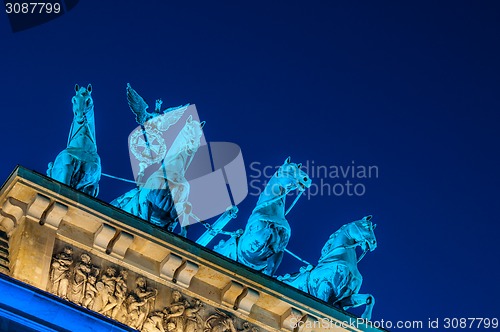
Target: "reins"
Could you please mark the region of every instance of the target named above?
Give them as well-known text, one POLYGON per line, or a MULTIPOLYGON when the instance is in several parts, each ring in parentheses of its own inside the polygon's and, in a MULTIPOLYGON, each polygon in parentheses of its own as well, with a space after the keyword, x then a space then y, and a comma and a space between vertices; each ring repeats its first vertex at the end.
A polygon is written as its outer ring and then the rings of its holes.
MULTIPOLYGON (((349 245, 343 245, 336 247, 331 250, 332 251, 339 249, 345 249, 345 250, 349 249, 353 249, 362 244, 368 242, 368 240, 367 239, 363 237, 364 241, 357 241, 350 235, 348 231, 346 231, 346 235, 347 235, 349 239, 351 239, 355 241, 353 244, 349 245)), ((366 247, 361 255, 357 259, 357 263, 359 263, 364 257, 368 251, 369 249, 367 245, 366 247)), ((344 225, 335 233, 337 233, 341 230, 347 226, 348 225, 344 225)), ((354 222, 355 227, 359 230, 359 226, 354 222)))
MULTIPOLYGON (((83 121, 81 125, 77 123, 75 119, 73 121, 72 128, 76 122, 79 126, 75 133, 70 137, 69 137, 67 145, 69 146, 70 143, 84 127, 88 129, 89 132, 91 132, 91 130, 89 122, 88 122, 86 114, 84 114, 83 117, 83 121)), ((87 135, 87 136, 91 141, 95 146, 96 144, 94 137, 91 136, 93 135, 87 135)))

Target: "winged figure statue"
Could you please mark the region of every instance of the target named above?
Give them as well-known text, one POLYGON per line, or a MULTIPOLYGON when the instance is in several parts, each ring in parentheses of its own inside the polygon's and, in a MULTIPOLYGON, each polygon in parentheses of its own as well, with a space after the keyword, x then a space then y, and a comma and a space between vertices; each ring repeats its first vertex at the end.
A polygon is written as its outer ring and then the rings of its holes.
POLYGON ((165 117, 165 120, 161 122, 159 129, 163 131, 167 130, 171 126, 175 124, 182 116, 185 110, 189 104, 181 106, 168 108, 162 111, 161 108, 162 103, 163 103, 161 99, 156 100, 154 112, 148 112, 147 110, 149 106, 142 97, 138 94, 136 90, 131 87, 130 83, 127 83, 127 99, 129 106, 132 111, 136 116, 136 122, 140 125, 144 125, 148 121, 160 115, 170 113, 168 117, 165 117))
POLYGON ((172 126, 176 124, 183 115, 189 104, 160 110, 163 103, 161 99, 156 100, 154 112, 148 112, 149 105, 145 101, 128 82, 127 89, 127 100, 130 108, 136 116, 136 121, 140 126, 132 132, 129 138, 129 147, 131 152, 139 162, 140 169, 138 174, 137 181, 141 182, 146 168, 156 163, 160 163, 164 158, 167 152, 167 146, 162 134, 172 126))

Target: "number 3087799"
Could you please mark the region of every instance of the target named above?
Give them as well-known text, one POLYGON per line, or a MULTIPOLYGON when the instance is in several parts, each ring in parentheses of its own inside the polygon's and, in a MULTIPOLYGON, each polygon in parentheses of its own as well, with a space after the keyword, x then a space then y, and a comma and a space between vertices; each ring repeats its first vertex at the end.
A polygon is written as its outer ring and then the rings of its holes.
POLYGON ((61 12, 61 4, 56 2, 55 3, 37 2, 29 2, 17 3, 19 2, 13 3, 8 2, 5 3, 6 9, 6 14, 57 14, 61 12))

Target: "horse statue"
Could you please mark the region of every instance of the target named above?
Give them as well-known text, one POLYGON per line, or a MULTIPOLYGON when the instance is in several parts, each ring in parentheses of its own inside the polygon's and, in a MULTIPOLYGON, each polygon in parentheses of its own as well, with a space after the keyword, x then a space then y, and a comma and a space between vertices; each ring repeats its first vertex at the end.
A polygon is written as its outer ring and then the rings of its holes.
POLYGON ((97 152, 94 118, 94 104, 91 96, 92 90, 91 83, 85 88, 75 84, 75 90, 76 94, 72 99, 74 118, 70 130, 68 139, 67 148, 60 152, 57 156, 54 162, 49 163, 47 173, 48 176, 54 179, 92 196, 96 197, 98 195, 99 187, 98 183, 101 176, 101 167, 100 158, 97 152))
MULTIPOLYGON (((153 224, 167 229, 169 231, 173 231, 178 222, 179 218, 190 205, 188 201, 190 186, 185 176, 187 169, 200 145, 200 141, 202 136, 202 129, 205 123, 194 120, 189 116, 185 124, 172 144, 158 170, 149 176, 145 183, 112 201, 111 204, 123 210, 148 221, 153 224)), ((181 235, 186 236, 186 225, 181 224, 181 235)))
POLYGON ((298 194, 296 200, 285 214, 285 202, 287 194, 291 191, 297 189, 302 193, 307 188, 311 187, 311 178, 301 169, 301 164, 292 163, 289 156, 269 181, 259 198, 257 204, 248 220, 245 230, 238 230, 228 241, 222 241, 214 247, 214 251, 268 275, 273 275, 280 264, 291 234, 291 229, 285 217, 300 196, 298 194))
POLYGON ((362 276, 358 270, 357 265, 367 252, 375 250, 377 243, 374 231, 376 227, 371 221, 372 216, 366 216, 360 220, 354 221, 343 226, 332 234, 322 249, 321 256, 316 266, 302 267, 298 273, 277 277, 282 281, 314 296, 324 301, 346 310, 347 308, 367 305, 361 317, 370 320, 374 304, 374 297, 369 294, 358 294, 362 281, 362 276), (364 250, 359 259, 357 258, 356 249, 359 246, 364 250))

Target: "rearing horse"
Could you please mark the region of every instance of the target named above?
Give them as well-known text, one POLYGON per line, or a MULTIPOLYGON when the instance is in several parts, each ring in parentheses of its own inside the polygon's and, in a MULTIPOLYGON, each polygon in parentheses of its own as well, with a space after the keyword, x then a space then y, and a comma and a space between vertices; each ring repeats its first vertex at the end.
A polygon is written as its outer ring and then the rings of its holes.
MULTIPOLYGON (((147 180, 145 184, 128 192, 111 202, 111 204, 152 223, 158 226, 163 227, 170 231, 174 229, 177 224, 179 217, 189 204, 188 199, 190 188, 189 183, 185 177, 186 172, 194 155, 200 146, 200 140, 203 134, 202 129, 205 123, 194 120, 189 116, 184 126, 172 144, 158 170, 153 173, 147 180)), ((185 225, 181 225, 181 235, 185 236, 186 232, 185 225)))
POLYGON ((85 193, 96 197, 100 188, 98 184, 101 176, 101 167, 100 158, 97 152, 94 118, 94 104, 91 96, 92 88, 91 84, 86 87, 80 87, 76 83, 75 88, 76 95, 72 99, 74 118, 70 130, 66 149, 59 153, 54 162, 49 163, 47 173, 48 176, 85 193))
POLYGON ((371 294, 357 294, 362 284, 362 277, 357 267, 357 263, 361 260, 366 252, 375 250, 377 243, 374 231, 375 227, 370 220, 373 216, 366 216, 360 220, 354 221, 343 226, 331 236, 324 246, 317 266, 311 266, 301 268, 300 272, 290 275, 288 274, 278 279, 335 306, 345 309, 362 305, 367 305, 361 317, 370 320, 375 300, 371 294), (358 260, 356 252, 359 245, 364 251, 358 260))
POLYGON ((285 217, 285 202, 287 194, 293 190, 298 189, 302 192, 311 186, 311 178, 301 169, 301 164, 291 163, 289 156, 273 176, 259 197, 257 204, 249 218, 244 232, 238 232, 226 242, 222 241, 213 250, 268 275, 273 275, 280 264, 291 234, 291 228, 285 217))

